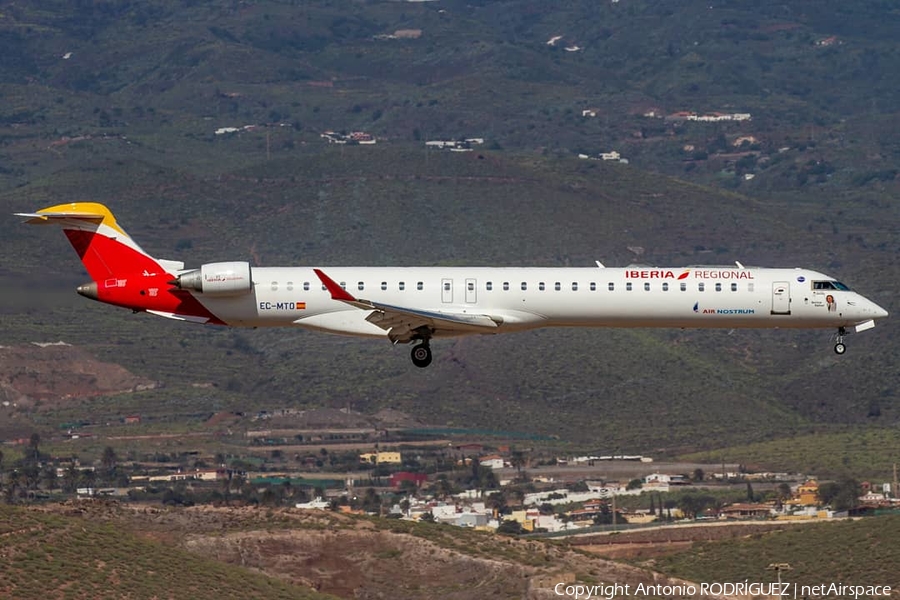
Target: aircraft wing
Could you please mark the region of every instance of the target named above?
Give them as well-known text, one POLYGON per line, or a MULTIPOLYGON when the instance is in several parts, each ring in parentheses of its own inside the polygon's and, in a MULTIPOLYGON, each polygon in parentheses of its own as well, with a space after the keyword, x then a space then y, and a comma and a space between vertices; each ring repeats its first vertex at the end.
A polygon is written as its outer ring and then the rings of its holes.
POLYGON ((494 330, 503 322, 502 318, 481 314, 473 314, 460 311, 430 311, 390 305, 362 299, 357 299, 319 269, 313 270, 334 299, 363 310, 373 311, 365 319, 370 322, 387 331, 392 342, 408 342, 413 338, 419 328, 426 327, 434 331, 469 333, 489 333, 494 330))

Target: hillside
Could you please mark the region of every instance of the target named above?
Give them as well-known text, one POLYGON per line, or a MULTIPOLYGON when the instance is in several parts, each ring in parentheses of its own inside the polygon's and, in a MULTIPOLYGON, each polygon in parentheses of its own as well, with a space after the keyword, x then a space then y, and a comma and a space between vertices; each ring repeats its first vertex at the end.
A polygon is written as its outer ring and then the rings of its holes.
POLYGON ((810 586, 834 583, 868 586, 878 585, 895 587, 900 583, 895 566, 900 558, 894 542, 900 528, 900 518, 894 516, 856 521, 845 521, 812 525, 805 527, 752 535, 742 539, 694 544, 690 551, 652 560, 653 567, 673 576, 702 581, 775 581, 775 575, 770 564, 788 563, 791 569, 783 574, 783 581, 810 586))
POLYGON ((557 597, 552 588, 558 583, 613 581, 631 585, 669 582, 665 576, 648 570, 597 558, 558 543, 513 538, 442 525, 350 516, 323 511, 277 510, 202 507, 179 509, 129 508, 110 503, 82 503, 76 507, 71 505, 24 508, 0 506, 0 513, 10 524, 0 526, 3 544, 0 548, 6 567, 0 574, 0 591, 21 599, 62 597, 81 598, 176 598, 188 594, 192 598, 395 598, 399 600, 437 597, 462 600, 477 597, 544 599, 557 597), (81 589, 67 592, 66 581, 78 581, 81 589))
MULTIPOLYGON (((895 259, 900 246, 897 170, 896 8, 872 1, 847 6, 829 1, 813 12, 801 4, 765 3, 746 9, 687 2, 571 3, 554 9, 521 1, 412 3, 259 2, 254 4, 112 1, 73 6, 43 0, 0 4, 0 47, 9 58, 0 67, 0 210, 7 214, 72 200, 104 201, 147 251, 194 265, 213 260, 247 259, 256 264, 480 264, 519 265, 732 264, 812 267, 834 275, 896 313, 895 259), (484 137, 486 142, 467 153, 427 150, 425 139, 484 137), (378 144, 330 146, 319 135, 326 130, 371 132, 378 144), (708 123, 667 118, 677 112, 753 114, 749 121, 708 123), (630 164, 576 158, 616 148, 630 164), (421 28, 420 37, 380 37, 421 28), (218 128, 254 126, 218 136, 218 128), (643 116, 657 108, 664 118, 643 116)), ((40 414, 41 427, 53 427, 83 412, 112 417, 133 412, 156 415, 295 406, 347 406, 367 413, 393 406, 426 422, 555 435, 598 450, 657 453, 700 451, 854 427, 892 429, 900 418, 898 350, 892 322, 848 339, 849 353, 839 359, 830 351, 829 332, 553 331, 435 343, 436 363, 426 372, 412 372, 403 347, 289 331, 227 331, 188 326, 89 303, 71 292, 85 277, 63 235, 2 218, 0 345, 63 341, 165 388, 86 400, 40 414)))
POLYGON ((24 600, 50 598, 93 599, 150 598, 241 599, 260 598, 284 600, 323 600, 334 597, 317 593, 304 586, 285 582, 242 566, 226 564, 153 539, 139 530, 122 528, 122 523, 96 521, 83 517, 84 510, 73 507, 50 511, 18 508, 2 505, 0 509, 0 553, 5 567, 0 571, 0 595, 24 600))

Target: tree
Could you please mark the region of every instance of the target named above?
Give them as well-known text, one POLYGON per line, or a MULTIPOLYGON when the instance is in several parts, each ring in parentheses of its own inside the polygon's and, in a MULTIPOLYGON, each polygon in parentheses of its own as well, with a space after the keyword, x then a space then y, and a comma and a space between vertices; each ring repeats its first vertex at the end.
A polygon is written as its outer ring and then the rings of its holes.
POLYGON ((520 522, 510 519, 502 521, 502 522, 497 529, 497 533, 508 535, 520 535, 524 530, 522 525, 520 522))
POLYGON ((115 477, 115 473, 117 465, 117 457, 114 449, 110 446, 106 446, 103 451, 101 458, 101 464, 103 468, 105 478, 109 481, 112 482, 115 477))
POLYGON ((21 476, 18 470, 13 470, 9 475, 6 482, 6 486, 4 492, 5 499, 7 503, 13 503, 20 494, 20 488, 21 476))
POLYGON ((48 465, 41 471, 41 483, 45 489, 50 490, 54 489, 58 480, 56 469, 52 465, 48 465))
POLYGON ((39 445, 41 440, 40 435, 36 432, 31 434, 29 441, 29 448, 32 452, 32 457, 34 461, 39 461, 39 445))
POLYGON ((845 511, 856 507, 860 501, 858 499, 861 494, 861 487, 855 479, 849 478, 845 478, 835 482, 827 482, 820 485, 818 491, 819 497, 823 505, 829 505, 834 511, 845 511))
POLYGON ((521 479, 522 475, 522 470, 526 463, 526 459, 523 451, 519 450, 514 450, 511 455, 510 461, 510 465, 517 469, 517 478, 521 479))
POLYGON ((76 465, 74 457, 72 461, 66 468, 63 478, 62 488, 65 493, 73 493, 77 489, 79 477, 80 474, 76 465))
POLYGON ((446 476, 446 475, 441 474, 435 482, 432 488, 435 496, 440 499, 446 498, 452 494, 453 490, 453 486, 446 476))
POLYGON ((694 481, 699 482, 704 480, 705 474, 704 470, 701 468, 696 468, 693 472, 693 477, 692 477, 694 481))
POLYGON ((776 505, 781 506, 785 500, 790 499, 792 495, 791 489, 789 483, 783 482, 777 486, 776 491, 776 505))
POLYGON ((381 507, 381 499, 373 487, 367 488, 362 500, 362 509, 367 512, 379 512, 381 507))

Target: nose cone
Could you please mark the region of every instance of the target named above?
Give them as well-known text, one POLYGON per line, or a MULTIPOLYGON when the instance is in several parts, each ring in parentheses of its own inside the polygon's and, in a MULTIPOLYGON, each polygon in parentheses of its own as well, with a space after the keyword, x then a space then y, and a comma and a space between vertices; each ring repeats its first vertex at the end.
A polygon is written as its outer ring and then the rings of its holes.
POLYGON ((873 318, 878 319, 885 318, 889 315, 888 311, 877 305, 873 303, 874 314, 873 318))
POLYGON ((81 285, 76 288, 78 294, 93 300, 98 300, 98 290, 96 281, 90 283, 81 285))

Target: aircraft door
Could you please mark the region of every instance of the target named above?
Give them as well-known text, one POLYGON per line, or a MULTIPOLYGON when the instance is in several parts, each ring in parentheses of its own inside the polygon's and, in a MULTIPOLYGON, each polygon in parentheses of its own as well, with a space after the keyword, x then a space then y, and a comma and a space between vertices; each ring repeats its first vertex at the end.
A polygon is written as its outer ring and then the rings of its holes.
POLYGON ((466 286, 465 291, 465 301, 468 303, 475 303, 477 299, 477 283, 476 279, 471 278, 467 278, 465 281, 466 286))
POLYGON ((442 303, 453 303, 453 279, 441 279, 441 287, 442 303))
POLYGON ((790 315, 791 311, 790 282, 783 281, 781 282, 773 282, 772 287, 772 303, 771 314, 776 315, 790 315))

